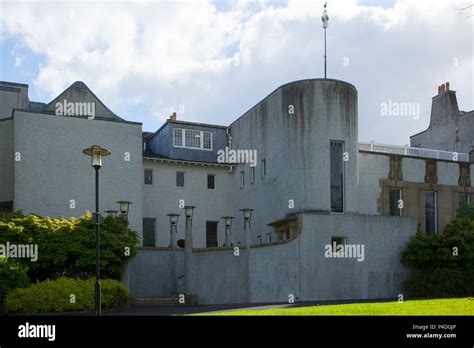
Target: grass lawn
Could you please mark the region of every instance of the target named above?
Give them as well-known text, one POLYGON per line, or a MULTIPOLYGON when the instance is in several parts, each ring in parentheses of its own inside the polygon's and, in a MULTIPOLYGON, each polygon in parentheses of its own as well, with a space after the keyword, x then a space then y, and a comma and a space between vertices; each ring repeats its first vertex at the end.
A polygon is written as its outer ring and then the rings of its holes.
POLYGON ((474 298, 458 298, 454 299, 418 300, 399 302, 368 303, 354 304, 328 305, 322 305, 291 308, 280 308, 256 310, 240 310, 225 312, 204 313, 199 315, 251 316, 256 315, 260 316, 269 315, 280 315, 333 316, 366 316, 375 315, 394 316, 399 315, 403 316, 410 315, 474 315, 474 298))

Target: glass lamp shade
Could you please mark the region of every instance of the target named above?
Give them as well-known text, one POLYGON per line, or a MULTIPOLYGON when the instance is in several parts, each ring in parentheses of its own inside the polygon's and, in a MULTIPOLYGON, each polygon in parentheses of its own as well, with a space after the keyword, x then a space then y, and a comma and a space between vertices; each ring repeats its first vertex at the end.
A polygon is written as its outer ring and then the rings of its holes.
POLYGON ((224 221, 226 227, 231 227, 232 225, 232 221, 233 217, 231 216, 230 216, 221 217, 225 220, 224 221))
POLYGON ((89 148, 83 150, 83 153, 91 157, 91 166, 95 168, 100 168, 102 164, 100 159, 104 156, 108 156, 112 153, 110 151, 97 145, 94 145, 89 148))
POLYGON ((195 206, 186 206, 184 207, 185 211, 185 214, 186 218, 192 218, 193 214, 193 208, 194 210, 195 206))
POLYGON ((177 214, 167 214, 168 218, 169 216, 170 225, 174 226, 175 225, 177 224, 178 218, 181 215, 177 214))
POLYGON ((246 221, 251 219, 253 209, 245 208, 243 209, 241 209, 239 210, 243 212, 244 220, 246 220, 246 221))
POLYGON ((127 215, 129 210, 129 205, 133 203, 129 201, 117 201, 116 203, 120 204, 119 205, 120 212, 125 215, 127 215))

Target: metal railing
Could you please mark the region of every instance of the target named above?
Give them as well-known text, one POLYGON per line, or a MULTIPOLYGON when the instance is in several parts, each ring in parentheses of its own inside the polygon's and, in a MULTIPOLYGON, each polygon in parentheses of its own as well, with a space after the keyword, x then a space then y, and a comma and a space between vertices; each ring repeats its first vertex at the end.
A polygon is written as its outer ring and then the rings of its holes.
POLYGON ((440 159, 445 160, 452 161, 469 162, 469 154, 439 150, 413 147, 406 146, 392 145, 382 144, 371 142, 359 142, 359 150, 366 151, 381 153, 386 153, 404 155, 426 158, 440 159))

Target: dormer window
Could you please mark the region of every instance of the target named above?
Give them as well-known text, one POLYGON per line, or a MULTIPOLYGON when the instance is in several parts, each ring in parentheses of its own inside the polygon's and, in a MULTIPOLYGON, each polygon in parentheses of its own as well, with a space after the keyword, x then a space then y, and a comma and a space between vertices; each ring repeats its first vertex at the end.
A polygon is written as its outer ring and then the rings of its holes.
POLYGON ((175 128, 173 133, 174 137, 173 141, 174 147, 188 148, 191 149, 212 150, 212 133, 209 131, 203 131, 192 129, 175 128))

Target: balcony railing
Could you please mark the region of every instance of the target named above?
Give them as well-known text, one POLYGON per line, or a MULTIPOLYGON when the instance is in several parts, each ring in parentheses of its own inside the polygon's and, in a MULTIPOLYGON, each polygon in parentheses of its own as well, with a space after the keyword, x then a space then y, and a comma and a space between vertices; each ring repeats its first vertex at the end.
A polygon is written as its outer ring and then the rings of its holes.
POLYGON ((380 144, 372 142, 359 142, 359 150, 366 151, 381 153, 386 153, 404 155, 426 158, 441 159, 450 161, 469 162, 469 154, 463 153, 454 152, 431 149, 420 148, 405 146, 392 145, 380 144))

